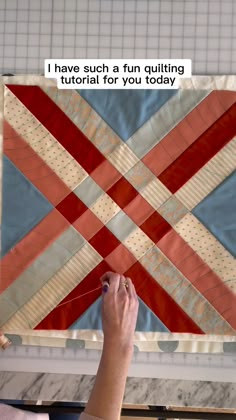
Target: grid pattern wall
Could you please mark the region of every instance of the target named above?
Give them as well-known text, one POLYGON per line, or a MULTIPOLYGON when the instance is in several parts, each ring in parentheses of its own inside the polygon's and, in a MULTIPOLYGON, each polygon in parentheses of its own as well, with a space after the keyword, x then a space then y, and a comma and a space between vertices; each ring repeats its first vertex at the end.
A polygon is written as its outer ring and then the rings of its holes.
POLYGON ((49 58, 192 58, 194 74, 236 74, 236 1, 230 0, 88 0, 0 0, 0 69, 2 73, 43 73, 44 59, 49 58))

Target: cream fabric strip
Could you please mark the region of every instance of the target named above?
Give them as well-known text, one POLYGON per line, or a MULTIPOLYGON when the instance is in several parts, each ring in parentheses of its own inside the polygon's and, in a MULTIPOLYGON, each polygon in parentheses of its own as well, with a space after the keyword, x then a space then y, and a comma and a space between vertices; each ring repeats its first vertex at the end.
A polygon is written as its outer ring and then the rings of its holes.
POLYGON ((81 166, 51 134, 43 125, 39 124, 38 120, 32 114, 15 96, 6 86, 5 90, 4 101, 4 117, 15 131, 19 134, 59 177, 71 190, 77 187, 88 175, 86 171, 81 166), (57 163, 59 162, 63 162, 63 166, 57 163))
MULTIPOLYGON (((205 335, 201 336, 192 334, 151 333, 135 332, 133 344, 139 351, 152 352, 163 352, 164 345, 163 343, 169 344, 169 348, 176 352, 218 353, 222 353, 224 350, 224 343, 236 343, 236 336, 221 336, 205 335)), ((100 331, 75 330, 67 331, 49 331, 15 330, 6 333, 14 334, 20 336, 24 345, 44 346, 59 347, 63 348, 67 347, 67 340, 79 340, 78 347, 86 349, 102 350, 103 344, 103 333, 100 331)))
POLYGON ((37 293, 10 318, 2 328, 4 330, 33 328, 65 298, 86 276, 91 271, 98 265, 102 258, 88 242, 41 288, 37 293), (33 309, 36 307, 38 308, 37 312, 33 309), (48 298, 50 295, 50 301, 48 298))
POLYGON ((223 90, 227 90, 236 91, 236 76, 232 75, 209 76, 197 76, 195 75, 188 79, 180 79, 180 83, 179 87, 182 89, 202 89, 223 90))
POLYGON ((188 213, 173 227, 176 231, 190 246, 213 271, 236 293, 236 260, 207 229, 192 213, 188 213), (202 245, 201 238, 204 237, 204 245, 202 245))
POLYGON ((229 175, 232 173, 235 168, 235 163, 236 137, 235 137, 222 149, 211 159, 188 181, 174 194, 190 211, 199 203, 229 175))

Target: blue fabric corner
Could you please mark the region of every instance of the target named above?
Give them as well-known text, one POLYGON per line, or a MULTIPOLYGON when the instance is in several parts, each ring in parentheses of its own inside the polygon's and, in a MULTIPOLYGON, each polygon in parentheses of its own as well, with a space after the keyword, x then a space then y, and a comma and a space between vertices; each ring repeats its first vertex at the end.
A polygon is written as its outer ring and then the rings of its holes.
POLYGON ((222 244, 235 258, 236 256, 236 171, 235 171, 199 204, 191 211, 222 244))
POLYGON ((24 176, 5 155, 3 158, 3 189, 2 194, 3 198, 2 211, 2 235, 1 239, 2 243, 2 257, 18 242, 29 232, 54 208, 35 186, 24 176))
MULTIPOLYGON (((136 331, 149 332, 167 332, 169 331, 159 318, 154 314, 142 300, 139 298, 139 308, 137 322, 136 327, 136 331)), ((69 329, 89 329, 102 330, 102 320, 101 316, 102 310, 102 297, 99 297, 84 313, 81 317, 72 324, 69 329)))
POLYGON ((80 90, 77 90, 80 94, 95 110, 118 135, 123 141, 127 141, 145 122, 163 106, 172 96, 176 94, 177 90, 168 89, 152 90, 124 90, 118 90, 114 89, 108 90, 99 89, 99 90, 84 89, 80 90))

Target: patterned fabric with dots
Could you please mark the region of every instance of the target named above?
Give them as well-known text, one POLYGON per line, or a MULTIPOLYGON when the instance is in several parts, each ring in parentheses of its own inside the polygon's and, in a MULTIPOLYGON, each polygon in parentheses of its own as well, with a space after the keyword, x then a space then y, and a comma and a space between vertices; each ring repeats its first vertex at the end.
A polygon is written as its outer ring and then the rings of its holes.
MULTIPOLYGON (((54 86, 22 84, 16 83, 4 85, 3 132, 2 227, 2 246, 0 292, 0 327, 17 345, 34 344, 78 348, 102 349, 103 339, 101 324, 101 290, 99 278, 107 271, 116 271, 132 279, 140 302, 134 341, 134 351, 191 352, 220 352, 235 351, 236 333, 236 212, 232 210, 236 207, 236 92, 215 90, 190 90, 167 95, 158 108, 150 99, 156 95, 143 95, 139 103, 142 121, 138 117, 133 95, 126 96, 133 127, 126 123, 130 138, 120 136, 117 126, 122 114, 114 90, 107 104, 106 113, 100 112, 77 91, 59 90, 54 86)), ((108 99, 109 93, 104 91, 104 98, 108 99)))

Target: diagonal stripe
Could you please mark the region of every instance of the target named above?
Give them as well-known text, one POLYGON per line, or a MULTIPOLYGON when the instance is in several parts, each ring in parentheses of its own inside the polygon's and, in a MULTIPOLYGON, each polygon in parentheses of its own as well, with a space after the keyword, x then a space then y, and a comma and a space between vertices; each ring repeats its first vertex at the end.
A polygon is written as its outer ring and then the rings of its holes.
POLYGON ((41 289, 2 327, 5 329, 24 329, 33 328, 58 305, 60 301, 72 291, 88 274, 97 265, 98 265, 102 258, 89 244, 85 244, 82 249, 77 252, 41 289), (49 295, 51 299, 47 299, 49 295), (37 306, 37 311, 34 310, 37 306))
POLYGON ((81 235, 71 226, 63 232, 54 242, 47 247, 35 261, 28 267, 24 271, 0 296, 0 305, 2 313, 1 318, 1 324, 4 324, 20 308, 38 292, 40 288, 44 286, 57 271, 84 245, 85 241, 81 235))
POLYGON ((198 326, 207 334, 232 334, 234 330, 219 314, 199 292, 193 286, 165 256, 155 245, 138 261, 143 265, 150 274, 157 282, 198 326))
POLYGON ((136 189, 123 177, 117 181, 107 192, 107 193, 122 209, 138 195, 138 193, 136 189))
POLYGON ((156 145, 142 160, 152 171, 157 176, 159 175, 175 160, 192 144, 196 141, 198 137, 204 133, 236 100, 236 93, 227 91, 213 91, 204 99, 188 114, 163 138, 161 142, 156 145))
POLYGON ((173 227, 176 231, 214 272, 220 277, 225 284, 235 292, 236 292, 236 260, 217 240, 193 214, 189 213, 173 227))
MULTIPOLYGON (((165 324, 173 332, 177 327, 177 331, 184 332, 202 333, 201 329, 195 325, 195 324, 161 287, 156 282, 142 266, 137 261, 124 275, 132 278, 138 294, 150 308, 165 324), (147 293, 143 278, 149 281, 149 289, 153 293, 147 293), (169 306, 173 307, 173 315, 170 316, 169 306), (158 300, 158 305, 156 304, 156 300, 158 300)), ((100 294, 99 290, 91 294, 87 295, 86 300, 81 298, 80 305, 75 301, 63 306, 56 308, 35 328, 38 329, 66 329, 82 315, 85 310, 89 307, 100 294), (65 312, 65 307, 68 309, 65 312)), ((99 287, 99 280, 100 276, 110 269, 108 265, 103 260, 62 302, 68 301, 86 292, 91 289, 91 281, 94 288, 99 287)))
MULTIPOLYGON (((65 305, 54 308, 36 327, 37 330, 46 329, 59 329, 61 330, 66 329, 82 315, 96 299, 100 296, 101 292, 100 290, 97 290, 92 293, 88 294, 85 299, 81 298, 80 300, 76 301, 72 301, 65 305)), ((92 289, 97 287, 101 285, 99 279, 105 272, 110 271, 109 265, 103 260, 73 289, 62 301, 61 303, 65 303, 87 292, 92 289)))
POLYGON ((100 151, 105 156, 107 156, 113 152, 117 146, 122 145, 123 141, 119 137, 105 122, 88 103, 83 99, 79 93, 73 90, 61 90, 54 87, 46 87, 47 86, 41 88, 68 117, 100 151))
POLYGON ((175 331, 201 334, 203 332, 177 304, 168 294, 154 279, 149 273, 141 264, 140 262, 136 262, 131 268, 126 271, 124 275, 131 278, 134 284, 137 293, 151 310, 152 310, 171 332, 175 332, 175 331))
MULTIPOLYGON (((111 199, 108 203, 109 198, 107 195, 103 195, 97 202, 95 202, 91 209, 103 222, 103 223, 107 223, 107 221, 109 221, 111 217, 115 215, 119 210, 118 206, 111 199), (103 213, 104 205, 105 205, 104 200, 106 201, 107 205, 107 209, 108 213, 103 213), (102 200, 102 205, 101 203, 102 200)), ((134 190, 132 186, 124 179, 126 178, 121 178, 120 182, 122 181, 126 183, 132 190, 134 190)), ((160 201, 160 188, 158 191, 158 204, 160 201)), ((12 94, 10 100, 12 101, 16 100, 12 94)), ((58 164, 57 167, 52 169, 60 171, 60 167, 58 170, 58 164)), ((157 183, 161 184, 158 180, 154 180, 155 184, 157 183)), ((150 198, 153 194, 153 191, 151 191, 150 198)), ((161 190, 165 189, 164 185, 161 190)), ((59 172, 60 177, 61 177, 61 173, 59 172)), ((123 148, 125 148, 125 145, 123 145, 123 148)), ((82 181, 82 178, 79 180, 82 181)), ((164 194, 165 198, 166 194, 164 194)), ((36 135, 36 133, 33 134, 36 135)), ((41 148, 44 149, 44 147, 41 148)), ((45 149, 44 152, 45 154, 45 149)), ((77 180, 78 182, 78 177, 77 180)))
MULTIPOLYGON (((102 214, 101 214, 104 219, 104 215, 102 211, 102 214)), ((92 210, 94 210, 93 207, 92 210)), ((158 182, 160 181, 156 181, 158 182)), ((127 181, 126 182, 127 184, 127 181)), ((159 184, 160 184, 161 183, 159 183, 159 184)), ((164 186, 163 185, 163 187, 164 187, 164 186)), ((98 204, 98 203, 97 202, 97 204, 98 204)), ((96 205, 95 206, 96 208, 96 205)), ((104 221, 104 220, 103 219, 103 221, 104 221)), ((107 220, 106 219, 106 221, 107 221, 107 220)))
POLYGON ((120 209, 116 203, 110 197, 110 196, 105 193, 97 199, 95 203, 92 205, 90 209, 95 215, 104 225, 109 222, 109 220, 117 214, 120 210, 120 209))
POLYGON ((175 126, 197 105, 211 92, 207 90, 193 90, 189 91, 180 89, 166 104, 161 107, 159 111, 130 138, 126 143, 140 159, 144 156, 158 143, 165 137, 170 130, 175 126))
POLYGON ((122 274, 136 262, 136 259, 122 243, 118 246, 118 247, 107 256, 105 260, 109 264, 113 271, 122 274))
POLYGON ((139 192, 156 211, 167 199, 171 197, 171 193, 159 179, 155 179, 150 182, 147 185, 144 189, 139 192))
POLYGON ((131 232, 137 228, 137 226, 128 216, 123 210, 120 210, 118 214, 115 216, 107 223, 106 227, 122 242, 131 232))
POLYGON ((143 161, 137 161, 139 162, 132 167, 125 175, 125 178, 139 191, 140 191, 150 182, 155 179, 155 177, 153 173, 141 162, 143 161))
MULTIPOLYGON (((143 194, 151 203, 156 204, 158 208, 160 204, 165 201, 165 200, 169 195, 166 188, 164 186, 159 180, 153 180, 153 182, 144 189, 143 194)), ((103 222, 106 223, 109 218, 112 217, 113 212, 109 217, 104 219, 105 216, 102 211, 98 210, 96 206, 100 206, 100 200, 99 203, 95 203, 92 208, 97 216, 99 212, 99 217, 101 216, 103 222)), ((133 156, 130 162, 131 166, 137 162, 137 160, 134 156, 130 150, 130 155, 127 156, 133 156)), ((41 147, 40 154, 45 153, 45 147, 41 147)), ((84 177, 82 172, 79 178, 80 184, 84 177)), ((121 150, 127 151, 128 149, 126 145, 122 145, 123 149, 121 150)), ((115 202, 110 203, 110 207, 114 208, 115 202)), ((122 154, 122 159, 125 163, 127 158, 126 158, 122 154)), ((11 95, 12 97, 10 98, 11 102, 15 99, 13 95, 11 95)), ((57 167, 54 167, 53 170, 58 170, 58 164, 57 167)), ((76 178, 76 182, 78 185, 78 177, 74 177, 76 178)), ((128 181, 123 178, 127 185, 128 181)), ((60 171, 59 173, 60 178, 62 178, 60 171)), ((117 213, 117 205, 116 210, 114 209, 117 213)), ((74 182, 71 179, 70 182, 74 182)), ((131 189, 131 184, 129 184, 129 185, 131 189)), ((98 207, 101 209, 103 207, 98 207)), ((52 161, 55 164, 54 160, 52 161)), ((28 110, 25 111, 29 112, 28 110)), ((80 169, 83 170, 83 168, 80 169)), ((103 200, 103 198, 100 199, 103 200)))
POLYGON ((157 212, 155 212, 148 218, 146 220, 141 226, 140 224, 140 229, 142 229, 154 243, 156 243, 171 229, 171 225, 157 212))
POLYGON ((158 212, 172 227, 188 213, 188 209, 174 196, 176 195, 173 195, 158 208, 158 212))
POLYGON ((222 149, 210 160, 181 188, 175 194, 178 199, 190 210, 191 210, 198 204, 214 189, 229 175, 236 169, 236 137, 231 141, 222 149))
POLYGON ((56 206, 56 208, 72 225, 87 209, 87 207, 72 191, 67 197, 56 206))
MULTIPOLYGON (((148 184, 142 193, 151 203, 156 205, 156 207, 160 207, 158 206, 170 196, 167 190, 164 186, 159 180, 153 180, 153 182, 148 184)), ((103 211, 105 203, 103 202, 107 196, 103 196, 93 205, 91 209, 103 222, 103 223, 107 223, 114 214, 116 214, 119 208, 115 203, 110 200, 107 204, 107 214, 103 211), (100 203, 102 199, 102 204, 100 203), (111 208, 111 212, 109 211, 111 208)), ((126 186, 137 194, 137 193, 131 185, 125 178, 121 178, 118 184, 122 182, 123 183, 125 182, 126 186)), ((122 149, 128 149, 124 144, 122 149)), ((136 161, 136 160, 130 164, 133 165, 136 161)), ((128 203, 124 202, 124 206, 128 203)), ((112 190, 115 189, 113 185, 112 190)), ((129 196, 128 199, 133 197, 129 196)))
POLYGON ((182 239, 173 229, 164 236, 157 244, 158 247, 178 269, 210 303, 222 316, 224 319, 224 313, 227 313, 227 318, 229 318, 229 323, 234 329, 236 326, 236 296, 232 290, 227 287, 223 282, 183 239, 182 239))
POLYGON ((15 130, 5 121, 4 124, 4 153, 17 167, 41 192, 51 203, 55 206, 69 194, 70 190, 63 182, 39 156, 34 151, 24 140, 23 138, 19 136, 15 130))
POLYGON ((100 121, 97 130, 92 126, 94 125, 90 125, 90 121, 87 121, 84 127, 84 133, 102 154, 107 157, 119 146, 123 143, 121 139, 106 125, 105 121, 101 120, 100 121))
POLYGON ((38 121, 24 105, 13 95, 9 89, 5 88, 5 107, 4 111, 5 117, 8 122, 14 129, 47 164, 67 186, 71 189, 75 188, 87 175, 86 171, 85 171, 48 131, 43 125, 40 125, 38 121))
POLYGON ((90 175, 93 180, 105 191, 107 191, 114 183, 120 179, 122 175, 113 167, 108 160, 105 160, 102 164, 97 167, 90 175))
POLYGON ((135 199, 130 202, 123 210, 132 220, 136 225, 140 226, 151 214, 155 212, 154 208, 140 195, 138 195, 135 199))
POLYGON ((117 147, 116 148, 112 153, 107 156, 108 161, 123 175, 131 169, 139 160, 133 152, 129 148, 126 144, 123 143, 117 147))
POLYGON ((141 258, 154 244, 150 238, 139 228, 137 226, 137 229, 131 232, 131 233, 123 242, 123 243, 130 252, 134 255, 137 260, 141 258))
POLYGON ((73 223, 73 227, 79 232, 80 232, 83 237, 88 241, 104 226, 103 224, 95 215, 90 209, 88 209, 73 223))
POLYGON ((44 92, 70 119, 82 132, 86 122, 91 119, 92 120, 90 126, 94 127, 94 133, 98 128, 101 118, 91 107, 77 91, 70 89, 62 90, 64 89, 58 89, 57 86, 49 86, 41 85, 40 87, 44 92), (98 124, 94 125, 95 121, 98 124))
MULTIPOLYGON (((159 185, 158 186, 158 191, 155 191, 155 193, 158 193, 158 206, 163 202, 163 198, 160 197, 160 189, 163 193, 165 189, 165 188, 160 182, 155 180, 146 187, 145 191, 143 191, 143 194, 147 200, 153 201, 153 197, 152 199, 149 198, 154 196, 153 194, 155 186, 154 183, 159 185)), ((26 100, 24 104, 29 106, 30 103, 31 111, 36 114, 37 118, 40 118, 41 114, 41 110, 35 109, 30 100, 30 96, 29 95, 29 99, 28 99, 26 94, 26 100), (39 115, 36 113, 39 112, 39 115)), ((13 89, 14 94, 17 93, 20 100, 25 100, 24 99, 24 94, 22 99, 22 90, 19 91, 19 87, 11 85, 11 90, 13 89), (17 92, 14 91, 15 87, 17 92)), ((128 158, 125 153, 125 155, 122 157, 121 161, 126 162, 128 162, 128 158)), ((139 160, 135 159, 134 158, 134 161, 131 160, 131 166, 132 166, 139 160)), ((131 188, 131 184, 129 184, 123 177, 123 183, 125 180, 126 184, 128 184, 131 188)), ((166 199, 168 192, 164 193, 164 200, 166 199)), ((46 121, 46 126, 48 129, 49 125, 49 124, 47 120, 46 121)), ((123 144, 123 149, 127 148, 126 152, 127 154, 128 148, 124 145, 123 144)), ((96 204, 92 207, 92 211, 94 211, 94 208, 98 205, 95 203, 96 204)), ((39 93, 39 91, 46 97, 46 95, 42 92, 41 92, 40 89, 36 92, 39 93)), ((131 151, 130 154, 135 158, 135 155, 134 157, 131 151)), ((41 120, 44 121, 43 117, 41 117, 41 120)), ((98 216, 99 217, 98 213, 94 213, 98 216)), ((84 153, 82 149, 81 154, 84 153)), ((129 166, 126 168, 128 169, 131 167, 129 166)), ((53 135, 56 132, 52 132, 53 135)), ((59 134, 57 130, 57 135, 59 134)), ((121 180, 117 182, 121 182, 121 180)), ((132 189, 133 191, 133 186, 132 189)), ((125 205, 127 204, 126 202, 125 205)))
POLYGON ((215 123, 202 135, 174 162, 163 172, 158 177, 169 190, 174 194, 185 183, 205 164, 221 149, 236 135, 236 102, 215 123))
POLYGON ((120 242, 112 232, 105 226, 103 226, 103 228, 95 235, 93 237, 89 242, 96 251, 104 258, 108 256, 112 251, 120 245, 120 242))
POLYGON ((59 108, 38 86, 7 85, 8 89, 18 98, 58 141, 88 173, 92 172, 105 158, 99 151, 59 108))
POLYGON ((13 250, 6 255, 0 262, 0 269, 1 275, 0 292, 4 291, 8 287, 13 283, 16 278, 54 241, 69 225, 65 218, 54 208, 38 225, 15 246, 13 250))

